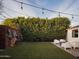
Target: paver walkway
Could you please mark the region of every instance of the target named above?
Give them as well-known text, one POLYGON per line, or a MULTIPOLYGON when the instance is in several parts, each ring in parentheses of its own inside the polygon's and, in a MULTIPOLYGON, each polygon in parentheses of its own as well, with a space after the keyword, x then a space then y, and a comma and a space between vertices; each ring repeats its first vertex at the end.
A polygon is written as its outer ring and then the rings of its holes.
POLYGON ((74 49, 76 50, 72 49, 68 49, 64 50, 76 57, 79 57, 79 49, 74 49))

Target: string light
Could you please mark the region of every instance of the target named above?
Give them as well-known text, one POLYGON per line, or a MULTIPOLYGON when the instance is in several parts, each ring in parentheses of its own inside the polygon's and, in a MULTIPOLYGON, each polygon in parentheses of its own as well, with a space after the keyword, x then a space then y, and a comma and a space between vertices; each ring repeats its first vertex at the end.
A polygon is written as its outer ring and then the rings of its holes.
POLYGON ((23 10, 23 2, 21 2, 21 10, 23 10))
POLYGON ((60 18, 60 11, 58 15, 60 18))
MULTIPOLYGON (((68 13, 62 12, 57 11, 48 9, 47 8, 43 8, 43 9, 48 11, 53 12, 64 14, 68 15, 79 16, 79 15, 72 14, 68 13)), ((37 8, 42 9, 42 7, 36 6, 26 3, 22 2, 22 5, 23 4, 33 7, 37 8)), ((14 0, 15 1, 19 3, 21 3, 20 1, 14 0)))
POLYGON ((72 20, 74 18, 73 14, 72 16, 72 20))
POLYGON ((44 14, 44 8, 42 8, 42 14, 44 14))

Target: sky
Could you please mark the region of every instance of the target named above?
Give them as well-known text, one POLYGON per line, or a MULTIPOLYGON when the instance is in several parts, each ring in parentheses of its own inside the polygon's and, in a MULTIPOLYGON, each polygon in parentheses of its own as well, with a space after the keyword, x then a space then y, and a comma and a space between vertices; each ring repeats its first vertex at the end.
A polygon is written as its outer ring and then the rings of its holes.
MULTIPOLYGON (((44 10, 36 8, 26 5, 23 4, 22 7, 23 5, 23 11, 21 8, 21 4, 12 0, 3 0, 3 4, 4 8, 3 6, 1 14, 2 14, 1 16, 0 14, 0 21, 1 23, 4 19, 4 17, 5 15, 6 17, 5 18, 11 18, 21 16, 29 17, 27 16, 34 17, 49 18, 51 18, 58 17, 59 13, 47 11, 47 10, 44 10), (44 14, 41 13, 44 12, 44 14), (4 15, 3 17, 2 15, 3 15, 4 15)), ((16 0, 19 1, 29 4, 40 7, 49 9, 49 10, 53 10, 66 13, 72 14, 79 15, 79 7, 78 3, 79 5, 79 0, 16 0)), ((65 16, 63 17, 68 17, 69 18, 71 22, 71 26, 74 26, 79 25, 79 16, 73 16, 73 20, 71 15, 63 14, 60 13, 61 18, 62 17, 65 16)), ((0 9, 1 11, 1 7, 0 9)))

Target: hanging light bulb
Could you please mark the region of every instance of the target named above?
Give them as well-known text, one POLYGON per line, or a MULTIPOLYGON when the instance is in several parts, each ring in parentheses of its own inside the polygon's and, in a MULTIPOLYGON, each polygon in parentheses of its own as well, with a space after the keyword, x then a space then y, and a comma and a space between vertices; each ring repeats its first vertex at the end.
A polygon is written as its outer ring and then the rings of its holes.
POLYGON ((72 20, 74 18, 72 14, 72 20))
POLYGON ((60 11, 58 15, 60 18, 60 11))
POLYGON ((23 10, 23 2, 21 2, 21 10, 23 10))
POLYGON ((42 8, 42 14, 44 14, 44 8, 42 8))

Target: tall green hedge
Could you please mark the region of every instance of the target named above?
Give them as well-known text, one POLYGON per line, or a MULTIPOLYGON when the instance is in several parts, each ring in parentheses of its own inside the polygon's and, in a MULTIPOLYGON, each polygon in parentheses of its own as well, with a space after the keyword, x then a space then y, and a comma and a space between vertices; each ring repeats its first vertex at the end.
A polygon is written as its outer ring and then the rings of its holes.
MULTIPOLYGON (((22 34, 23 36, 23 41, 53 41, 53 39, 61 39, 61 38, 65 39, 66 37, 66 29, 69 28, 70 22, 70 20, 66 17, 58 17, 50 19, 44 18, 38 18, 32 17, 34 18, 27 17, 29 18, 20 17, 16 17, 18 18, 6 19, 4 22, 4 24, 9 26, 11 26, 9 25, 14 23, 17 24, 18 23, 22 34)), ((10 27, 14 27, 15 26, 17 29, 16 25, 14 25, 12 26, 10 27)))

